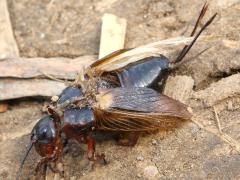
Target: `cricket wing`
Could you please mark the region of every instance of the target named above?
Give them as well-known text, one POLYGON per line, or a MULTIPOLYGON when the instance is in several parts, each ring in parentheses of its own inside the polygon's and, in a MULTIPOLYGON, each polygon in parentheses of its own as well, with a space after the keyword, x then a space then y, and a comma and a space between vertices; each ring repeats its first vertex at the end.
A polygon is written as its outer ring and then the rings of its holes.
POLYGON ((94 113, 97 120, 97 125, 98 129, 101 129, 117 131, 146 131, 161 128, 171 127, 182 120, 189 119, 191 118, 191 115, 187 108, 187 106, 167 96, 161 94, 151 89, 147 88, 115 88, 113 89, 109 89, 100 93, 96 98, 97 102, 94 107, 94 113))
POLYGON ((123 68, 132 63, 134 63, 145 58, 152 57, 158 57, 162 54, 167 57, 169 55, 175 51, 174 47, 181 45, 185 45, 189 43, 193 40, 193 37, 176 37, 178 38, 174 38, 160 41, 141 46, 135 48, 119 50, 111 54, 104 57, 93 63, 90 67, 92 69, 98 74, 102 74, 104 72, 111 72, 123 68))
POLYGON ((126 67, 128 64, 137 62, 138 61, 148 57, 154 56, 158 57, 160 55, 159 52, 162 52, 158 49, 153 47, 140 47, 138 48, 134 48, 134 49, 118 51, 115 53, 109 55, 105 58, 103 58, 97 61, 91 65, 91 68, 94 69, 95 72, 100 74, 103 72, 109 72, 113 71, 126 67))

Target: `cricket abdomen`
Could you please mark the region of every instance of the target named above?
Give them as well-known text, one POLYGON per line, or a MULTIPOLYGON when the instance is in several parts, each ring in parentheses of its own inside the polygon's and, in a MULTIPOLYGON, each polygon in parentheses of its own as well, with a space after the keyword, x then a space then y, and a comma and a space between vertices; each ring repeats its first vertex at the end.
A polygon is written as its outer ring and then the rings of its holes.
POLYGON ((121 71, 118 74, 119 79, 122 87, 147 87, 152 88, 161 92, 163 90, 165 82, 168 76, 169 66, 169 61, 166 57, 162 56, 158 57, 152 57, 146 58, 141 61, 138 63, 125 68, 121 71))

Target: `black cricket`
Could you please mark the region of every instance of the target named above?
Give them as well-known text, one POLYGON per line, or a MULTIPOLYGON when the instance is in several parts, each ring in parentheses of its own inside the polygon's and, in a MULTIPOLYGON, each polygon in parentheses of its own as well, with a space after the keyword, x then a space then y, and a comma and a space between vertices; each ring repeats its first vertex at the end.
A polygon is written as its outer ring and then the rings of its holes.
MULTIPOLYGON (((58 102, 51 102, 48 109, 49 115, 44 117, 36 124, 31 133, 31 141, 28 150, 21 163, 16 180, 20 178, 22 169, 27 156, 34 145, 37 152, 42 158, 39 162, 36 169, 38 171, 43 165, 46 170, 48 162, 55 162, 62 154, 64 143, 61 134, 65 134, 66 139, 75 139, 80 143, 84 143, 88 145, 87 155, 88 159, 95 162, 101 162, 106 163, 104 154, 100 154, 95 153, 95 140, 92 135, 93 132, 102 130, 107 131, 128 132, 132 134, 128 142, 123 142, 119 141, 118 144, 123 145, 132 146, 136 144, 140 132, 144 131, 153 130, 164 127, 171 127, 174 119, 178 121, 192 118, 188 111, 187 106, 162 94, 166 80, 170 72, 183 62, 182 61, 205 28, 213 21, 217 14, 214 14, 202 27, 195 36, 190 44, 185 46, 174 61, 170 61, 167 57, 161 55, 157 57, 149 57, 142 59, 123 68, 112 72, 104 72, 99 75, 83 74, 85 84, 76 83, 66 88, 59 96, 58 102)), ((201 11, 191 35, 193 36, 208 7, 205 3, 201 11)), ((109 57, 114 56, 119 53, 114 53, 109 57)), ((94 64, 89 68, 94 68, 94 64)))

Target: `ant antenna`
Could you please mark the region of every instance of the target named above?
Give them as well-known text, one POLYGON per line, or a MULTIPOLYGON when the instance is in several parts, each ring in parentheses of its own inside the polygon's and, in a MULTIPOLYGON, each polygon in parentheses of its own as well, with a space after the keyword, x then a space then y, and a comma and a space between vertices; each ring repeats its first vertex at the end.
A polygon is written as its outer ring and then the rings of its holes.
POLYGON ((31 141, 30 145, 29 145, 26 153, 22 161, 21 160, 21 164, 17 173, 17 175, 16 180, 20 180, 19 179, 21 176, 23 166, 27 157, 33 146, 34 142, 35 141, 31 141))

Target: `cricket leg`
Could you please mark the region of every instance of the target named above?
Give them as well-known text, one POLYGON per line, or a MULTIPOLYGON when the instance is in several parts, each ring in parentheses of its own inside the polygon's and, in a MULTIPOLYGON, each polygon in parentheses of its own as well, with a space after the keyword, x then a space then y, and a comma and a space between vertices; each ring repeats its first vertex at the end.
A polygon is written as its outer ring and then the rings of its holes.
POLYGON ((82 136, 77 139, 79 143, 82 143, 87 144, 87 157, 89 160, 94 162, 94 163, 107 164, 107 161, 105 159, 105 155, 103 154, 96 154, 95 150, 96 148, 96 142, 94 138, 93 138, 91 134, 90 135, 84 136, 82 136))

